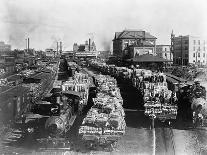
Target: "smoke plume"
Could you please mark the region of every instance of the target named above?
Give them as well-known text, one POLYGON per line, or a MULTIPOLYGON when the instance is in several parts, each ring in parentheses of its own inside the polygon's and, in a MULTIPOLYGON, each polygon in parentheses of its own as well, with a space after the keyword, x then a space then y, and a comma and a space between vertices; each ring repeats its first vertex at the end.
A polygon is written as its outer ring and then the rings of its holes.
POLYGON ((154 0, 134 0, 132 3, 128 0, 52 0, 1 0, 0 2, 3 2, 3 11, 0 3, 0 9, 2 13, 0 16, 0 29, 2 34, 0 37, 0 41, 9 40, 9 42, 13 48, 25 48, 25 39, 29 37, 30 39, 30 48, 41 49, 49 48, 55 46, 57 41, 63 41, 63 49, 71 50, 74 43, 76 42, 80 44, 89 38, 89 33, 94 32, 94 40, 98 50, 110 50, 114 33, 123 31, 125 29, 142 29, 157 37, 157 44, 170 44, 170 34, 173 28, 176 35, 180 34, 184 35, 188 34, 198 36, 201 34, 207 33, 205 28, 207 24, 205 16, 207 8, 205 0, 200 0, 199 3, 192 0, 176 0, 172 1, 154 0), (185 18, 183 15, 183 10, 185 10, 185 18))

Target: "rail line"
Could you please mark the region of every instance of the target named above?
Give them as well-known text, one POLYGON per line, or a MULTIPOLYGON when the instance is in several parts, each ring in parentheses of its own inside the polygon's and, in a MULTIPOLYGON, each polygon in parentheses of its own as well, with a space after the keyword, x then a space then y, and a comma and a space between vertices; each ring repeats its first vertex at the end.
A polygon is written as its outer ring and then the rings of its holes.
POLYGON ((175 147, 174 136, 172 128, 166 128, 162 127, 161 130, 162 133, 161 133, 163 136, 166 154, 176 155, 174 154, 176 154, 175 147))

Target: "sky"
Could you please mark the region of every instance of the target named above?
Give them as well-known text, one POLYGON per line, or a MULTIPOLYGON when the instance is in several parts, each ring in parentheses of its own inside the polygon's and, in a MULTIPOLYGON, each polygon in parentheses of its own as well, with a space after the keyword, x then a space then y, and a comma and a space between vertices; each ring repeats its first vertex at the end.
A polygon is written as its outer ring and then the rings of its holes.
POLYGON ((112 42, 115 32, 120 32, 126 29, 144 30, 157 38, 157 44, 170 44, 170 35, 173 29, 173 31, 176 36, 181 35, 186 35, 199 36, 203 37, 207 36, 207 0, 0 0, 0 40, 12 45, 12 49, 16 48, 21 49, 26 48, 26 38, 30 37, 30 47, 39 50, 44 50, 47 48, 56 48, 56 41, 63 41, 63 50, 72 50, 73 43, 83 44, 89 37, 95 41, 98 50, 107 50, 112 49, 112 42))

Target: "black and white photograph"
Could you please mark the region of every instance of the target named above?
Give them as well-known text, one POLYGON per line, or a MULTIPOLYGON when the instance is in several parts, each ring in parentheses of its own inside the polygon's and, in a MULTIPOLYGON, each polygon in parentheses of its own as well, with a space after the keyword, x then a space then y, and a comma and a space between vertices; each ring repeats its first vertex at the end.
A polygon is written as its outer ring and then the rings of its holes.
POLYGON ((147 155, 207 155, 207 0, 201 0, 0 0, 0 155, 147 155))

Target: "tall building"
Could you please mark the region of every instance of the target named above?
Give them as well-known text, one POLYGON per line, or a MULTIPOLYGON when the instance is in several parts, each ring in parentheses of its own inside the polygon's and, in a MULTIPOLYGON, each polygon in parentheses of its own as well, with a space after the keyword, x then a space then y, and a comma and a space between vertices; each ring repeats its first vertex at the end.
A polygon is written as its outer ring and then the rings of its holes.
POLYGON ((180 36, 176 37, 173 34, 172 40, 173 62, 174 64, 181 65, 188 65, 189 63, 193 64, 202 65, 207 65, 207 45, 207 41, 204 39, 200 37, 196 37, 188 35, 184 36, 180 36))
POLYGON ((171 51, 171 45, 156 45, 156 55, 165 59, 173 61, 173 55, 171 51))
POLYGON ((141 30, 124 30, 121 32, 115 32, 115 35, 113 41, 113 55, 120 58, 124 59, 125 58, 131 58, 144 54, 155 54, 156 46, 156 40, 157 38, 153 36, 149 33, 141 30))
POLYGON ((0 53, 2 53, 6 52, 11 51, 11 45, 7 44, 6 44, 2 41, 0 41, 0 53))

